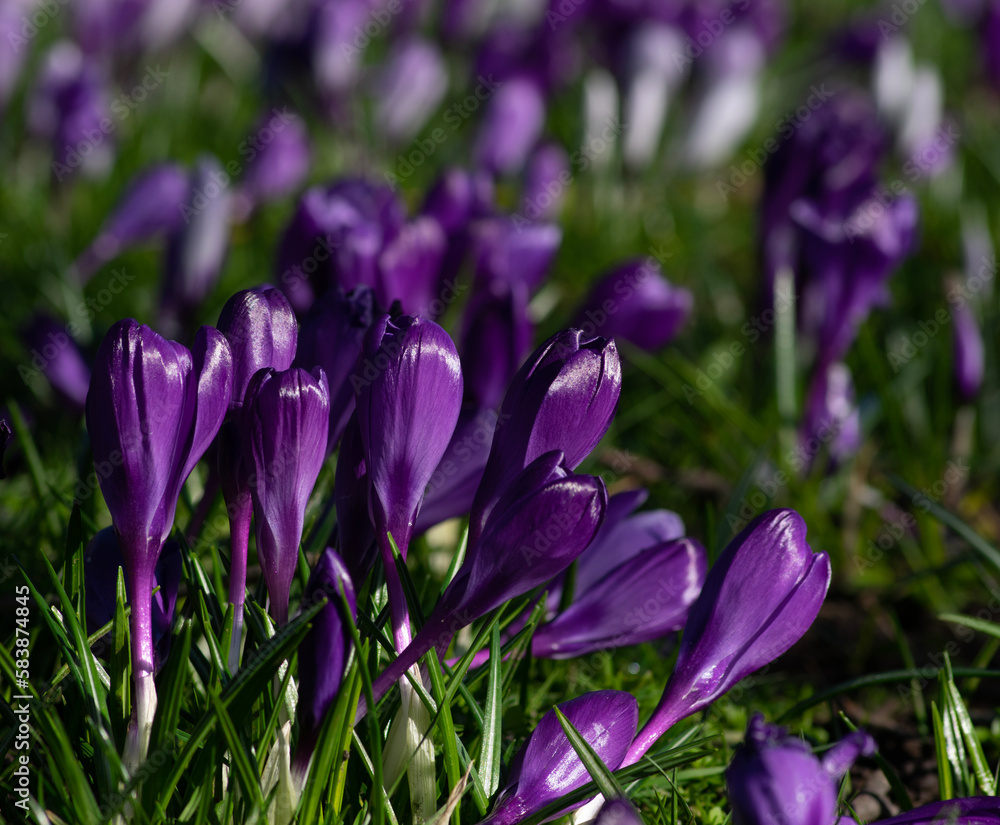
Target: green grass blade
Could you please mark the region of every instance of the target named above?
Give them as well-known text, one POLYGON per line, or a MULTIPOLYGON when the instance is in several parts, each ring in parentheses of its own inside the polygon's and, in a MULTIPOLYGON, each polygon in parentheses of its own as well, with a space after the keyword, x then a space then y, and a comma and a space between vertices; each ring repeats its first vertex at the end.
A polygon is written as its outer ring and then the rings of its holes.
POLYGON ((489 663, 489 674, 486 701, 484 708, 484 725, 479 758, 479 772, 487 796, 491 798, 499 787, 500 765, 500 750, 502 735, 502 706, 503 702, 501 678, 501 650, 499 624, 493 624, 491 635, 491 653, 489 663))
POLYGON ((579 757, 601 793, 608 799, 626 797, 625 792, 614 776, 611 771, 590 745, 566 717, 557 705, 553 710, 571 745, 579 757))

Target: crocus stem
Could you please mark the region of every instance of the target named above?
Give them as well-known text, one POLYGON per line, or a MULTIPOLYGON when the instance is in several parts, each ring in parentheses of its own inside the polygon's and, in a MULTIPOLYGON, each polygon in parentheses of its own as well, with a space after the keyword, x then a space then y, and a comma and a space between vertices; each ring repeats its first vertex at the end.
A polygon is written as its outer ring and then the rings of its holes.
POLYGON ((653 715, 641 729, 632 743, 619 768, 627 767, 639 761, 642 757, 659 739, 668 730, 685 716, 690 715, 691 710, 679 716, 674 710, 657 708, 653 715))
POLYGON ((127 734, 124 758, 124 764, 132 776, 145 759, 148 751, 157 702, 154 677, 151 606, 152 592, 150 577, 143 571, 130 573, 131 608, 130 621, 130 639, 133 680, 135 691, 133 718, 127 734))
POLYGON ((411 644, 412 634, 409 615, 408 604, 399 573, 396 567, 391 541, 387 535, 380 543, 384 568, 390 612, 393 630, 393 636, 397 654, 401 654, 411 644))
POLYGON ((229 672, 235 675, 238 669, 243 620, 243 608, 245 599, 248 545, 252 506, 249 495, 241 497, 230 509, 229 519, 231 540, 230 575, 229 586, 229 601, 234 607, 234 622, 229 657, 229 672))

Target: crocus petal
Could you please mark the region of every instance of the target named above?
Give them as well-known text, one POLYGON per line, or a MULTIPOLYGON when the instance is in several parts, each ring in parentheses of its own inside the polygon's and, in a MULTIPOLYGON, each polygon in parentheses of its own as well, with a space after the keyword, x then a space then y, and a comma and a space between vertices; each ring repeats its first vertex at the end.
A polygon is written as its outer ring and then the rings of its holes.
POLYGON ((834 462, 841 463, 853 456, 861 446, 862 439, 859 410, 855 403, 853 379, 849 370, 842 362, 837 362, 822 370, 815 377, 807 397, 800 436, 801 450, 811 461, 817 454, 821 446, 825 446, 834 462))
POLYGON ((997 802, 997 797, 984 797, 962 798, 927 804, 902 814, 879 821, 879 825, 933 825, 937 823, 955 823, 955 825, 997 825, 1000 821, 1000 807, 997 802))
POLYGON ((526 76, 514 77, 485 90, 493 93, 475 144, 476 164, 500 173, 514 173, 523 166, 528 155, 540 136, 544 126, 546 107, 543 91, 535 79, 526 76))
POLYGON ((757 517, 732 541, 709 572, 700 595, 691 609, 675 666, 659 704, 629 754, 629 765, 635 761, 676 721, 710 704, 743 678, 783 654, 806 632, 818 613, 830 583, 830 563, 826 553, 814 554, 805 540, 806 526, 800 515, 790 510, 772 510, 757 517))
POLYGON ((462 379, 459 359, 453 342, 444 330, 435 323, 419 317, 401 316, 395 322, 384 316, 375 321, 365 338, 362 352, 351 381, 356 390, 358 417, 371 487, 371 513, 381 542, 391 533, 404 559, 422 496, 451 439, 461 407, 462 379))
POLYGON ((568 155, 563 147, 555 144, 542 144, 533 152, 527 166, 520 213, 530 220, 553 220, 557 219, 567 190, 572 180, 568 155))
POLYGON ((241 408, 252 376, 261 369, 269 367, 279 371, 288 370, 296 353, 298 332, 295 317, 291 307, 281 291, 269 285, 263 285, 235 293, 226 303, 220 314, 217 327, 227 339, 233 355, 234 376, 231 409, 241 408))
POLYGON ((540 287, 551 266, 562 240, 561 230, 555 224, 539 222, 524 224, 505 217, 477 220, 472 228, 472 254, 475 264, 476 279, 487 284, 493 281, 525 284, 531 292, 540 287))
POLYGON ((843 777, 860 756, 871 756, 876 752, 877 747, 872 737, 864 731, 854 731, 841 740, 832 748, 824 753, 820 761, 824 771, 837 783, 843 777))
POLYGON ((296 189, 304 180, 308 173, 311 156, 307 129, 302 119, 286 110, 274 110, 263 119, 253 133, 252 153, 243 176, 241 194, 249 207, 282 197, 296 189))
POLYGON ((594 650, 605 650, 656 639, 683 628, 690 607, 700 592, 708 562, 704 549, 697 541, 681 539, 654 546, 627 560, 609 573, 599 582, 578 594, 569 607, 555 618, 539 627, 532 638, 532 655, 557 659, 583 655, 594 650))
POLYGON ((375 115, 378 128, 394 141, 403 143, 415 137, 438 107, 448 89, 448 73, 440 51, 432 44, 416 37, 394 45, 378 78, 375 115))
POLYGON ((976 397, 982 385, 984 374, 985 355, 983 338, 975 314, 968 302, 963 301, 952 306, 954 328, 953 337, 953 356, 955 384, 962 401, 970 401, 976 397))
POLYGON ((346 294, 339 287, 328 291, 314 306, 302 326, 296 365, 306 369, 321 367, 327 375, 330 391, 330 423, 327 452, 331 453, 337 446, 348 420, 355 408, 355 390, 350 380, 360 354, 363 338, 373 319, 375 302, 372 290, 367 287, 359 287, 346 294))
POLYGON ((329 393, 325 374, 319 368, 312 375, 304 370, 294 368, 280 373, 270 369, 258 372, 250 382, 242 415, 242 436, 245 460, 251 469, 251 488, 258 553, 275 617, 282 626, 286 622, 290 587, 298 557, 306 506, 324 460, 329 421, 329 393))
POLYGON ((380 273, 377 283, 377 294, 381 305, 388 308, 394 300, 399 300, 405 313, 429 317, 435 317, 441 314, 447 305, 439 288, 439 274, 446 247, 446 236, 436 220, 426 216, 415 219, 404 226, 394 240, 383 249, 378 261, 380 273))
POLYGON ((559 450, 565 454, 566 465, 571 469, 579 465, 605 434, 614 415, 621 387, 621 368, 615 343, 602 338, 588 339, 578 330, 568 330, 556 335, 537 349, 521 368, 511 383, 500 409, 499 426, 495 435, 484 476, 475 497, 470 528, 470 547, 473 551, 489 512, 511 479, 536 458, 552 450, 559 450))
POLYGON ((307 763, 317 742, 320 728, 327 712, 335 700, 339 690, 352 646, 350 624, 356 618, 357 610, 355 590, 345 564, 331 548, 327 548, 311 572, 302 600, 303 608, 310 606, 325 596, 329 600, 314 618, 310 629, 298 648, 298 709, 300 737, 296 750, 296 763, 307 763), (349 620, 345 613, 345 609, 350 611, 349 620))
MULTIPOLYGON (((510 781, 502 793, 497 807, 485 821, 491 825, 514 825, 554 801, 590 781, 590 775, 569 741, 554 711, 548 711, 535 728, 521 752, 514 757, 510 781)), ((619 766, 635 734, 638 718, 638 707, 635 698, 623 691, 606 690, 589 693, 559 705, 559 709, 594 750, 609 769, 614 770, 619 766)))

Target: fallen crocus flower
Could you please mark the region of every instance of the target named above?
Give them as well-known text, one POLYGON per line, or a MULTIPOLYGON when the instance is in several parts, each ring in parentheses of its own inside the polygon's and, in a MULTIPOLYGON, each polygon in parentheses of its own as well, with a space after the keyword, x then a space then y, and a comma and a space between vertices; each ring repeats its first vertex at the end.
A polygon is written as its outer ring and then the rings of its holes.
POLYGON ((689 612, 676 663, 658 706, 631 747, 624 764, 633 764, 675 723, 712 703, 745 677, 783 654, 806 632, 819 612, 830 582, 830 563, 826 553, 813 553, 805 538, 806 526, 800 515, 791 510, 773 510, 756 517, 728 546, 710 570, 700 595, 689 612))
POLYGON ((423 494, 451 439, 459 414, 462 396, 461 366, 453 341, 439 325, 420 317, 402 316, 393 321, 387 314, 375 320, 365 338, 355 373, 350 378, 357 394, 356 405, 370 488, 370 510, 385 570, 398 653, 409 643, 410 633, 406 600, 395 569, 390 534, 405 561, 423 494))
MULTIPOLYGON (((61 324, 48 315, 38 315, 25 331, 25 342, 31 354, 31 366, 44 375, 61 400, 78 413, 84 409, 91 376, 90 369, 70 331, 75 324, 61 324)), ((25 380, 33 373, 25 367, 20 367, 19 372, 25 380)))
POLYGON ((837 804, 840 780, 859 756, 871 756, 876 750, 875 742, 867 733, 857 731, 850 734, 817 759, 804 741, 788 734, 785 729, 766 723, 761 714, 755 714, 749 722, 744 742, 737 750, 725 775, 735 825, 769 825, 780 822, 786 825, 834 825, 837 821, 837 804))
POLYGON ((247 390, 241 421, 244 460, 248 469, 258 556, 269 594, 272 613, 280 627, 287 623, 290 587, 298 559, 306 506, 324 461, 329 418, 329 393, 325 375, 320 368, 311 374, 301 369, 294 368, 281 372, 268 368, 255 374, 247 390))
MULTIPOLYGON (((113 526, 99 531, 88 544, 84 554, 84 573, 86 592, 87 633, 92 633, 112 620, 115 614, 117 601, 116 596, 119 567, 124 569, 124 560, 113 526)), ((170 650, 170 633, 182 572, 180 545, 174 541, 166 541, 154 570, 151 620, 154 651, 154 671, 158 671, 162 666, 170 650)), ((126 580, 126 606, 130 602, 126 580)))
POLYGON ((355 589, 344 563, 331 548, 327 548, 312 571, 302 598, 303 607, 310 606, 325 596, 329 602, 316 614, 309 631, 298 647, 298 698, 299 736, 292 768, 300 777, 299 786, 306 775, 325 715, 336 699, 352 648, 351 624, 357 616, 355 589))
POLYGON ((512 478, 538 457, 553 450, 565 453, 565 463, 571 469, 577 467, 598 443, 609 427, 617 405, 621 387, 621 366, 614 341, 601 338, 586 338, 580 330, 570 329, 557 334, 536 349, 514 377, 500 407, 499 422, 483 477, 475 496, 470 523, 469 550, 473 555, 489 513, 512 478))
POLYGON ((275 287, 264 285, 235 293, 224 306, 217 325, 228 341, 233 355, 234 379, 229 414, 220 432, 218 442, 218 470, 230 527, 230 556, 229 601, 235 608, 234 623, 229 661, 231 671, 235 672, 238 665, 246 585, 248 541, 253 509, 249 478, 250 470, 244 458, 241 425, 244 398, 252 377, 259 370, 267 368, 283 371, 289 368, 296 353, 297 327, 293 311, 283 293, 275 287))
MULTIPOLYGON (((549 710, 532 732, 523 748, 513 759, 507 784, 501 792, 496 807, 484 821, 484 825, 515 825, 565 795, 591 781, 590 774, 569 741, 554 711, 549 710)), ((625 691, 604 690, 588 693, 557 706, 610 770, 618 769, 635 734, 638 720, 638 707, 635 698, 625 691)))
POLYGON ((103 339, 96 358, 86 407, 86 421, 96 465, 109 468, 98 477, 121 548, 126 576, 132 599, 130 620, 133 679, 135 683, 135 721, 129 730, 124 760, 131 771, 145 758, 156 705, 151 605, 152 581, 161 549, 171 529, 181 486, 218 432, 228 407, 232 388, 232 355, 224 336, 210 326, 199 329, 193 351, 166 339, 131 318, 116 323, 103 339))
MULTIPOLYGON (((475 557, 467 554, 461 567, 440 598, 433 612, 414 639, 376 680, 373 686, 374 700, 378 701, 398 679, 433 646, 442 654, 457 632, 486 613, 550 580, 564 571, 593 539, 607 509, 607 491, 602 480, 594 476, 570 474, 560 452, 550 452, 538 458, 513 480, 490 514, 475 557)), ((363 701, 359 707, 358 720, 366 713, 366 707, 363 701)))

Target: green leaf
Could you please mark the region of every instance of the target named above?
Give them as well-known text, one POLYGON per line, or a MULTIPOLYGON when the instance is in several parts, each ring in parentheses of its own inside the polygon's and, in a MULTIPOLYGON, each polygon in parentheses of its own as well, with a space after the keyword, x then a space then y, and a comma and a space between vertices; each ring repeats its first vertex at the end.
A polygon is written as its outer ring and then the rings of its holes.
POLYGON ((932 701, 931 707, 934 735, 934 740, 939 780, 939 792, 942 802, 954 798, 953 774, 950 765, 943 721, 936 702, 932 701))
POLYGON ((245 796, 249 797, 258 809, 263 809, 263 796, 260 788, 259 771, 251 755, 244 746, 233 722, 222 701, 214 693, 210 692, 209 699, 227 743, 234 773, 242 788, 245 796))
POLYGON ((580 733, 576 729, 556 705, 553 710, 571 745, 579 757, 600 791, 607 799, 618 798, 625 798, 625 792, 613 775, 611 771, 580 733))
POLYGON ((948 613, 943 613, 938 616, 940 620, 962 625, 1000 639, 1000 624, 958 614, 948 613))
POLYGON ((489 678, 487 684, 487 695, 484 711, 484 725, 479 758, 479 773, 484 785, 485 794, 491 798, 499 787, 500 765, 500 749, 502 734, 502 709, 503 697, 501 693, 501 652, 500 633, 498 623, 492 626, 491 645, 491 653, 489 663, 489 678))

